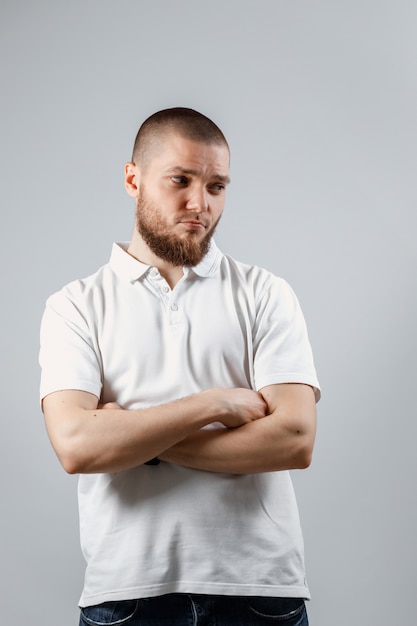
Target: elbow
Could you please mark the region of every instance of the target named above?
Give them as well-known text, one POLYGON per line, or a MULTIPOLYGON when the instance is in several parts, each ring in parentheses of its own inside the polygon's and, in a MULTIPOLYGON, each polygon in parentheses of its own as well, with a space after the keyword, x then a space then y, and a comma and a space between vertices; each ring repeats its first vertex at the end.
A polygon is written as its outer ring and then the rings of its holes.
POLYGON ((59 433, 59 436, 56 432, 53 437, 50 437, 52 445, 60 463, 66 473, 72 475, 77 474, 86 473, 87 469, 87 460, 86 455, 82 453, 83 447, 79 437, 74 432, 70 433, 59 433))
POLYGON ((73 446, 66 446, 62 445, 58 447, 55 447, 55 451, 60 462, 65 472, 71 475, 86 473, 85 464, 80 454, 76 450, 73 446))
POLYGON ((85 473, 83 466, 76 457, 67 456, 69 457, 61 458, 60 459, 61 464, 66 473, 73 475, 78 474, 85 473))
POLYGON ((309 468, 312 462, 316 431, 315 421, 305 419, 299 423, 293 431, 294 453, 295 469, 305 469, 309 468))
POLYGON ((55 451, 62 466, 66 473, 71 475, 78 474, 84 474, 99 473, 105 471, 117 471, 118 466, 110 463, 110 460, 98 451, 93 449, 86 439, 81 435, 61 440, 59 445, 54 445, 55 451))
POLYGON ((306 448, 299 451, 296 461, 297 465, 295 469, 306 469, 311 466, 312 458, 312 449, 306 447, 306 448))
POLYGON ((306 469, 311 466, 312 461, 314 441, 309 437, 300 435, 298 438, 297 444, 295 447, 293 459, 294 461, 294 467, 291 469, 306 469))

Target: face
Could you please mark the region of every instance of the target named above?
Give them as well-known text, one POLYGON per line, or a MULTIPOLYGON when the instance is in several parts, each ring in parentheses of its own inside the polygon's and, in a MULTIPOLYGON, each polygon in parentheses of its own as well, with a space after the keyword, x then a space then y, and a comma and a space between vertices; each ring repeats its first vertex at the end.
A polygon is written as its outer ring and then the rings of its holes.
POLYGON ((207 252, 215 228, 221 216, 225 200, 225 192, 229 179, 229 151, 226 145, 206 144, 189 140, 177 135, 171 135, 158 146, 145 170, 141 171, 140 166, 129 163, 126 167, 126 186, 128 193, 136 198, 136 226, 138 234, 149 250, 159 258, 175 266, 193 266, 199 263, 207 252))

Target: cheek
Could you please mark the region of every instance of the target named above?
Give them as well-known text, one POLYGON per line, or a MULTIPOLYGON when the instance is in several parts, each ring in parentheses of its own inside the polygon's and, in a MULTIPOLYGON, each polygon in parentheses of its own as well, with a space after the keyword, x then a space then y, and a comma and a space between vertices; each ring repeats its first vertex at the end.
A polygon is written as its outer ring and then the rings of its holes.
POLYGON ((223 211, 224 205, 224 198, 220 198, 215 201, 211 203, 211 208, 212 214, 214 219, 217 220, 219 219, 223 211))
POLYGON ((172 213, 176 211, 184 205, 184 199, 181 193, 177 193, 173 194, 168 191, 164 191, 159 194, 157 201, 162 211, 168 213, 172 213))

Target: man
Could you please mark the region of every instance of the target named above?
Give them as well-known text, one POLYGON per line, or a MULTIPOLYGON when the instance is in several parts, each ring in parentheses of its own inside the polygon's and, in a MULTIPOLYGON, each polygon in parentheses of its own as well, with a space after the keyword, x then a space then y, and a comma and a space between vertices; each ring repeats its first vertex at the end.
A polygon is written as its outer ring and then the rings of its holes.
POLYGON ((263 269, 244 265, 222 254, 211 239, 223 209, 229 176, 229 149, 224 135, 212 121, 192 109, 176 108, 158 112, 146 120, 138 132, 131 161, 125 167, 125 187, 136 204, 135 228, 130 244, 114 244, 109 264, 87 279, 73 282, 48 300, 42 324, 40 361, 42 366, 41 396, 49 437, 66 472, 79 474, 79 500, 82 548, 88 565, 81 601, 80 624, 173 625, 255 625, 275 618, 289 625, 307 625, 304 599, 310 598, 304 574, 303 545, 297 510, 288 470, 309 466, 315 435, 315 405, 319 391, 304 319, 290 286, 263 269))

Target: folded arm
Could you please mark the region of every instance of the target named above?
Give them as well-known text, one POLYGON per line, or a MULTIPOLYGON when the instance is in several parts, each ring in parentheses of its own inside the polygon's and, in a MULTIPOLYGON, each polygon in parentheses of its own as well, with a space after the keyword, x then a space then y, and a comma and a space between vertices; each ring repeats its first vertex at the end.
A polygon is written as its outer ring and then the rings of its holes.
POLYGON ((65 470, 70 473, 115 472, 135 467, 162 453, 212 422, 220 421, 228 428, 236 428, 266 416, 266 404, 260 393, 247 389, 220 389, 207 390, 173 402, 153 407, 135 410, 123 410, 115 404, 98 407, 98 398, 94 395, 83 391, 67 390, 52 393, 43 398, 43 407, 48 433, 54 448, 65 470))
POLYGON ((314 390, 309 386, 300 384, 278 384, 265 387, 260 392, 269 407, 265 418, 243 425, 239 428, 231 430, 201 430, 192 434, 160 455, 161 460, 205 471, 242 474, 292 469, 302 469, 308 467, 311 461, 316 429, 316 416, 314 390))

